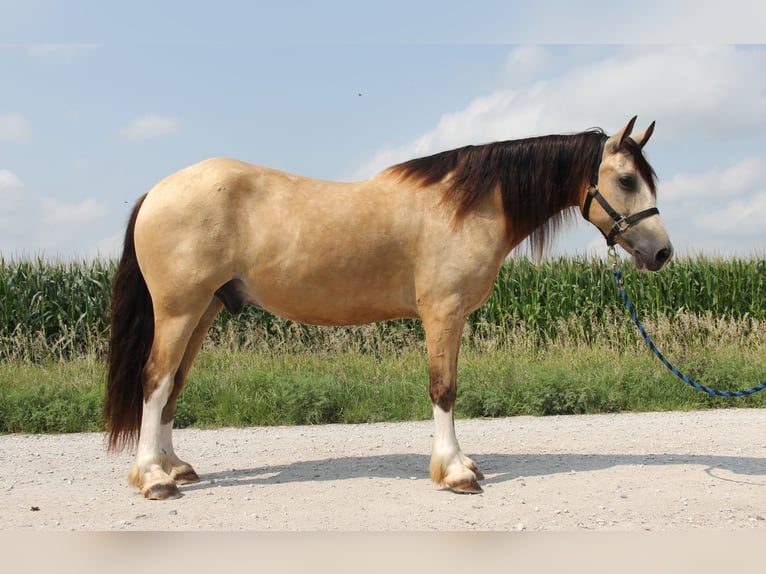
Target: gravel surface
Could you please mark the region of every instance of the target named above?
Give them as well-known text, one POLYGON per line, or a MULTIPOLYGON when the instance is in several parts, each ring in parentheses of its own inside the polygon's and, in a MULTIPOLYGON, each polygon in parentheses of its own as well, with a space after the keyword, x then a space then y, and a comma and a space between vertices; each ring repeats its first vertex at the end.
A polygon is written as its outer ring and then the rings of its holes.
POLYGON ((705 529, 766 529, 766 409, 735 409, 715 411, 460 420, 456 423, 460 444, 485 473, 483 495, 457 495, 432 485, 428 477, 432 422, 422 422, 175 431, 176 451, 200 473, 202 482, 181 487, 182 498, 169 501, 147 501, 125 481, 133 453, 107 454, 103 434, 0 435, 0 529, 18 531, 200 530, 205 531, 455 531, 478 530, 513 531, 683 531, 705 529))

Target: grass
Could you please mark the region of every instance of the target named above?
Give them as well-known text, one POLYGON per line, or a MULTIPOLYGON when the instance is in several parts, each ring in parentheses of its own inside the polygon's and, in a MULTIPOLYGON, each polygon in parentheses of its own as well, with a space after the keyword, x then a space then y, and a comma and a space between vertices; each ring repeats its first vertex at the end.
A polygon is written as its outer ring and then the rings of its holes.
MULTIPOLYGON (((382 355, 352 348, 320 353, 233 349, 210 345, 199 355, 178 405, 175 426, 205 428, 235 426, 352 423, 429 419, 432 414, 428 394, 428 371, 424 350, 418 346, 382 355)), ((500 341, 470 342, 468 336, 460 357, 456 416, 473 418, 524 415, 555 415, 612 412, 766 406, 766 393, 746 398, 722 399, 698 392, 674 378, 650 352, 638 344, 617 346, 605 332, 595 344, 532 346, 523 337, 500 341)), ((3 363, 0 367, 0 432, 65 432, 101 430, 104 364, 94 357, 43 364, 3 363)), ((667 355, 676 355, 680 369, 710 385, 733 389, 759 382, 766 371, 766 358, 759 350, 764 330, 760 325, 743 340, 730 338, 741 334, 721 326, 709 328, 719 338, 717 346, 686 346, 686 342, 668 340, 667 355)), ((668 326, 654 325, 664 340, 668 326)))
POLYGON ((51 433, 102 431, 101 410, 103 399, 103 384, 104 366, 102 362, 87 358, 81 358, 69 361, 41 364, 6 362, 0 363, 0 432, 51 433))

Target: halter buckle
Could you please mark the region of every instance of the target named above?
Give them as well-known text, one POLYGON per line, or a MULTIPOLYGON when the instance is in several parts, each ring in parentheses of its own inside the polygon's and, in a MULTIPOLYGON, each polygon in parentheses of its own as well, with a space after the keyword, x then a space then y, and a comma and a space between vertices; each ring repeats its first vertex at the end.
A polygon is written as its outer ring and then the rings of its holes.
POLYGON ((631 224, 624 216, 620 216, 620 218, 616 221, 612 231, 616 234, 621 233, 625 231, 629 228, 631 224))

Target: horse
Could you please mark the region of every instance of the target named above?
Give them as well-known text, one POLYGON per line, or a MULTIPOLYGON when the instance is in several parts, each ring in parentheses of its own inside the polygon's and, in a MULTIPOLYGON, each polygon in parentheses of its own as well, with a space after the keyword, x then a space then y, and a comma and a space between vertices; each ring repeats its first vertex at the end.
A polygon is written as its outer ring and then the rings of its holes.
POLYGON ((108 450, 137 446, 127 479, 149 500, 181 497, 178 485, 201 480, 195 469, 173 451, 172 433, 175 408, 193 362, 214 319, 224 307, 234 314, 250 303, 289 320, 320 325, 355 325, 400 318, 419 319, 424 327, 434 428, 429 477, 441 488, 459 493, 480 493, 483 474, 458 444, 454 423, 458 352, 466 317, 489 299, 499 268, 512 249, 527 240, 533 254, 540 256, 554 233, 578 211, 608 238, 631 254, 638 270, 659 271, 672 258, 673 248, 656 207, 656 175, 643 153, 655 123, 631 138, 636 116, 611 137, 599 129, 466 146, 397 164, 362 182, 333 182, 309 178, 225 158, 206 159, 166 177, 138 199, 129 218, 122 255, 113 282, 104 416, 108 450))

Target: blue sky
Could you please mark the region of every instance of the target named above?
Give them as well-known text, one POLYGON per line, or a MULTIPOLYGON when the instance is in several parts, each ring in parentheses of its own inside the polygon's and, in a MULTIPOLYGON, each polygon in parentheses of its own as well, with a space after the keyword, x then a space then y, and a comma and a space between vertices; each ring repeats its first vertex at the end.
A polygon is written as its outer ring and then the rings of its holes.
MULTIPOLYGON (((0 3, 0 255, 9 258, 36 256, 85 258, 117 254, 130 205, 159 179, 195 161, 220 154, 305 175, 337 180, 362 179, 400 160, 468 144, 601 127, 612 133, 637 113, 640 128, 657 119, 657 131, 645 151, 660 177, 658 205, 678 251, 747 256, 766 254, 766 35, 758 29, 766 10, 754 2, 628 2, 620 12, 610 8, 617 2, 388 2, 134 2, 123 5, 107 2, 24 1, 0 3)), ((603 250, 600 235, 585 222, 561 233, 553 254, 603 250)))

